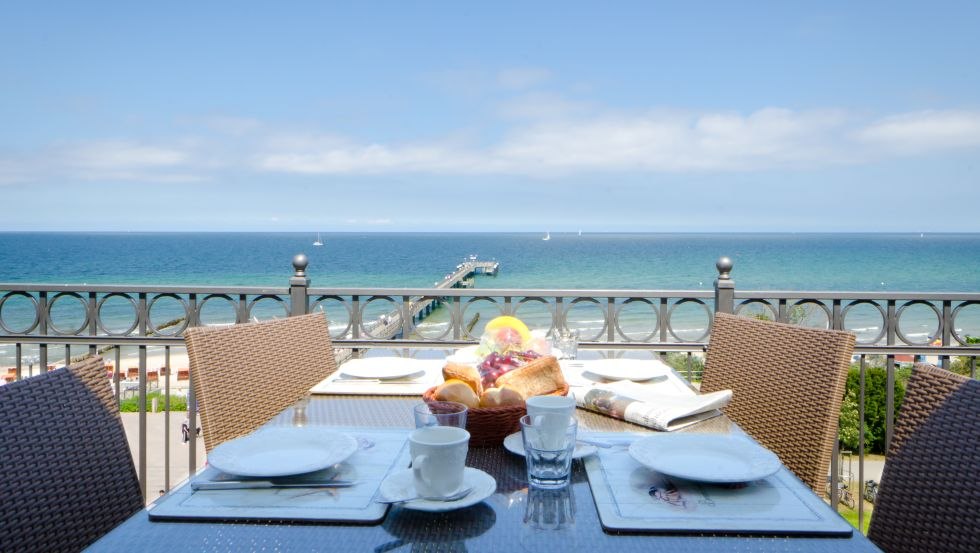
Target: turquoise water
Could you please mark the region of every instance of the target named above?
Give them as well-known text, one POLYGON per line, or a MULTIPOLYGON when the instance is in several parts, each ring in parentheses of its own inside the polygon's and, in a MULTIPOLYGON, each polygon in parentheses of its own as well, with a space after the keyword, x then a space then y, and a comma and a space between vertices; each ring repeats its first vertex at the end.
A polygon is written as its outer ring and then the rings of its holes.
MULTIPOLYGON (((0 233, 0 281, 66 284, 251 285, 286 287, 292 271, 291 260, 296 253, 306 253, 310 258, 309 275, 316 287, 430 287, 470 254, 502 263, 499 276, 478 278, 478 288, 551 288, 712 290, 717 258, 728 255, 734 262, 733 279, 741 290, 907 291, 912 292, 980 292, 980 234, 602 234, 552 233, 550 241, 541 240, 543 234, 513 233, 323 234, 323 247, 312 247, 315 231, 307 234, 285 233, 0 233)), ((694 307, 678 313, 676 328, 684 339, 696 339, 707 323, 702 311, 694 307)), ((648 310, 626 310, 623 318, 634 337, 650 333, 648 310)), ((874 313, 855 311, 849 325, 865 337, 875 335, 880 327, 874 313)), ((925 339, 935 327, 924 307, 920 317, 910 317, 905 331, 911 338, 925 339)), ((601 327, 599 312, 582 305, 572 316, 585 335, 601 327)), ((957 321, 964 333, 980 334, 980 306, 973 306, 957 321)), ((547 314, 528 306, 519 314, 534 323, 546 324, 547 314)), ((108 320, 117 312, 121 321, 132 311, 120 302, 104 311, 108 320)), ((427 321, 429 335, 437 334, 446 323, 444 314, 427 321)), ((18 318, 17 306, 11 301, 4 310, 5 322, 18 318)), ((328 305, 328 315, 342 325, 343 315, 333 315, 328 305)), ((159 310, 165 319, 169 310, 159 310)))
POLYGON ((324 234, 324 247, 312 247, 315 234, 266 233, 0 233, 0 282, 238 285, 285 286, 291 270, 290 259, 301 251, 310 257, 309 271, 314 286, 383 287, 429 286, 470 254, 502 262, 499 277, 480 281, 480 287, 660 289, 709 289, 717 274, 713 264, 723 254, 735 262, 733 277, 740 289, 783 290, 980 291, 980 234, 764 234, 552 234, 549 241, 540 240, 543 234, 324 234))

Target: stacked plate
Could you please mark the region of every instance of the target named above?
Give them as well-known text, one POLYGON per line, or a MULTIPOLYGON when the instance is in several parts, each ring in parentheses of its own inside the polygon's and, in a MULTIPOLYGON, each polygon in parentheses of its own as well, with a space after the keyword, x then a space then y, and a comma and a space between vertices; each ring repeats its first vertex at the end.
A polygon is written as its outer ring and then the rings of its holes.
POLYGON ((359 449, 356 439, 348 435, 314 427, 272 427, 220 444, 208 456, 208 461, 211 466, 227 474, 246 477, 279 477, 303 474, 325 469, 344 461, 359 449))
POLYGON ((641 464, 659 473, 689 480, 713 483, 738 483, 759 480, 777 472, 782 466, 776 455, 747 438, 714 434, 662 433, 649 435, 634 442, 629 449, 630 455, 641 464))

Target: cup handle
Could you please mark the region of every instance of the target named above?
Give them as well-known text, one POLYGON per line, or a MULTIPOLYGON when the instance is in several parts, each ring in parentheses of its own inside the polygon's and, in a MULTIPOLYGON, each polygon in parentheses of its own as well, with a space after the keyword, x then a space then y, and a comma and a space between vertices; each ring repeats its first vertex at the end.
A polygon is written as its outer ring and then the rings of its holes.
POLYGON ((429 480, 425 475, 423 467, 428 458, 428 455, 420 455, 413 458, 412 463, 412 467, 413 475, 416 479, 420 480, 428 485, 429 484, 429 480))

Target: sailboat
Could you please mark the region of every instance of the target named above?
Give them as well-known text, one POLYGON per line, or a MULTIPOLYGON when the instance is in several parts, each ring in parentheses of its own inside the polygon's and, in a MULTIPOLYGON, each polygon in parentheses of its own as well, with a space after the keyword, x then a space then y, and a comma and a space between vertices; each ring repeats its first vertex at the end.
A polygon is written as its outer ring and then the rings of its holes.
POLYGON ((546 232, 545 236, 542 239, 542 240, 547 241, 551 239, 550 234, 550 232, 546 232))
POLYGON ((315 241, 312 245, 315 246, 323 246, 323 243, 321 239, 320 233, 318 231, 317 236, 317 237, 315 241))

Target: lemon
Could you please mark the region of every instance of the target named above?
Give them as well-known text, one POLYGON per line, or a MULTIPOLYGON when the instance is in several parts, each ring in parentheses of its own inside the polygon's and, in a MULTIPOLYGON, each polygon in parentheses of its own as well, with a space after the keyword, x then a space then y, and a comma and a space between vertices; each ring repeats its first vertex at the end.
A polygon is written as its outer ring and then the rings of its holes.
POLYGON ((522 342, 527 342, 531 337, 530 329, 518 318, 511 316, 499 316, 486 323, 485 332, 493 332, 503 328, 509 328, 515 330, 520 336, 522 342))

